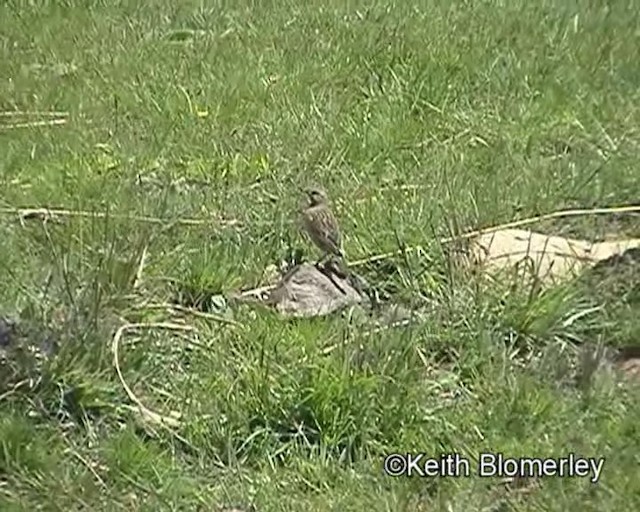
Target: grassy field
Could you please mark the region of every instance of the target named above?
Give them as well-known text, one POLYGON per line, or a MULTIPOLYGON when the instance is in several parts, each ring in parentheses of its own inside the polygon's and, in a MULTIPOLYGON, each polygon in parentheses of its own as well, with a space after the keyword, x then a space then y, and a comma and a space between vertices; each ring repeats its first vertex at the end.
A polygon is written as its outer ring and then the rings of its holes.
MULTIPOLYGON (((0 111, 67 112, 65 125, 15 126, 46 118, 1 114, 0 126, 0 315, 20 322, 0 368, 0 510, 213 510, 233 504, 262 511, 492 511, 639 510, 640 404, 634 384, 620 384, 611 373, 574 365, 572 346, 584 343, 631 345, 640 341, 638 271, 612 282, 588 279, 537 292, 500 281, 482 285, 450 268, 438 239, 458 230, 469 230, 559 209, 630 204, 638 202, 640 143, 640 4, 622 1, 464 1, 408 0, 401 2, 95 1, 55 2, 4 1, 0 7, 0 111), (391 300, 430 312, 420 323, 368 336, 345 316, 292 321, 255 307, 228 307, 221 297, 266 283, 266 270, 302 250, 309 260, 316 256, 294 224, 301 186, 320 182, 332 196, 350 261, 418 244, 424 251, 359 270, 391 300), (383 474, 382 457, 389 452, 457 453, 474 461, 483 451, 515 456, 562 457, 570 452, 606 459, 601 479, 550 478, 509 488, 498 478, 393 478, 383 474), (233 318, 237 324, 185 313, 181 321, 198 332, 146 328, 125 334, 118 348, 122 378, 147 407, 166 416, 179 411, 182 423, 173 427, 140 418, 113 365, 112 340, 118 325, 135 322, 180 322, 160 306, 172 302, 233 318), (20 223, 11 208, 54 207, 100 214, 20 223), (189 226, 180 219, 205 219, 189 226)), ((544 231, 601 240, 605 235, 640 237, 638 218, 587 217, 545 225, 544 231)))

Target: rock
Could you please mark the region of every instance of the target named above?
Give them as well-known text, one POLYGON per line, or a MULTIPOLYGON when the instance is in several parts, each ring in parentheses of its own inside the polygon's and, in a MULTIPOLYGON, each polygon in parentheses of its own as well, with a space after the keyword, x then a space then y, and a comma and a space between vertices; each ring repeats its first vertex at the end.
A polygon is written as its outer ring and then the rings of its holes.
POLYGON ((351 276, 343 275, 330 265, 321 269, 306 263, 297 266, 290 270, 270 292, 267 302, 283 315, 295 317, 307 317, 327 315, 348 306, 364 302, 368 299, 357 289, 361 288, 359 279, 351 276))
MULTIPOLYGON (((474 267, 480 267, 482 271, 490 274, 504 269, 515 268, 522 272, 524 277, 535 277, 546 284, 553 284, 582 273, 585 268, 593 267, 606 261, 633 260, 634 252, 640 251, 640 239, 632 239, 595 243, 588 241, 548 235, 531 231, 518 229, 505 229, 480 235, 470 241, 465 256, 471 256, 471 261, 474 267)), ((470 263, 462 258, 462 262, 466 265, 470 263)))

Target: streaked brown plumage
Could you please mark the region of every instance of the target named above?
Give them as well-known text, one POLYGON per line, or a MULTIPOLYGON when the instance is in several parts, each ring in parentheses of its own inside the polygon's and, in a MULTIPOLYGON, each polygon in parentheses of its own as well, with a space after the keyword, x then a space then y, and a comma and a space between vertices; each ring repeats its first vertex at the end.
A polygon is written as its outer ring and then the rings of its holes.
POLYGON ((302 212, 302 223, 303 227, 316 246, 323 252, 323 256, 320 261, 329 255, 337 256, 344 259, 344 254, 342 248, 342 239, 338 223, 330 208, 326 194, 321 190, 317 188, 311 188, 307 193, 309 200, 309 204, 302 212))

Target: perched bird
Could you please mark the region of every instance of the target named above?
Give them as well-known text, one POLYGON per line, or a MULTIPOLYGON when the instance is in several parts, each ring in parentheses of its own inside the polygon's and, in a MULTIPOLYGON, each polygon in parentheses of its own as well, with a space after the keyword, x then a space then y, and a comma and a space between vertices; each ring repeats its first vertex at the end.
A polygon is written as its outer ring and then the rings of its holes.
POLYGON ((10 346, 15 339, 17 332, 17 325, 13 320, 0 316, 0 349, 5 348, 10 346))
POLYGON ((302 224, 304 229, 314 243, 323 253, 318 263, 328 256, 338 256, 344 260, 344 253, 342 247, 342 239, 339 227, 336 218, 331 210, 327 196, 323 190, 316 188, 312 188, 307 191, 309 202, 307 206, 302 212, 302 224))

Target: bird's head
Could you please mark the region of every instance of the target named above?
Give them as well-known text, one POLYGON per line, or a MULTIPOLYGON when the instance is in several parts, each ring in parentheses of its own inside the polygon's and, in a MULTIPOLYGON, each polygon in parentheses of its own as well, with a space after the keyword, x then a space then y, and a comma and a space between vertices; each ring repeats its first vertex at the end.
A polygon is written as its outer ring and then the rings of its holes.
POLYGON ((321 204, 326 204, 328 200, 326 194, 323 190, 319 188, 314 187, 307 190, 306 193, 309 199, 311 206, 315 206, 321 204))

